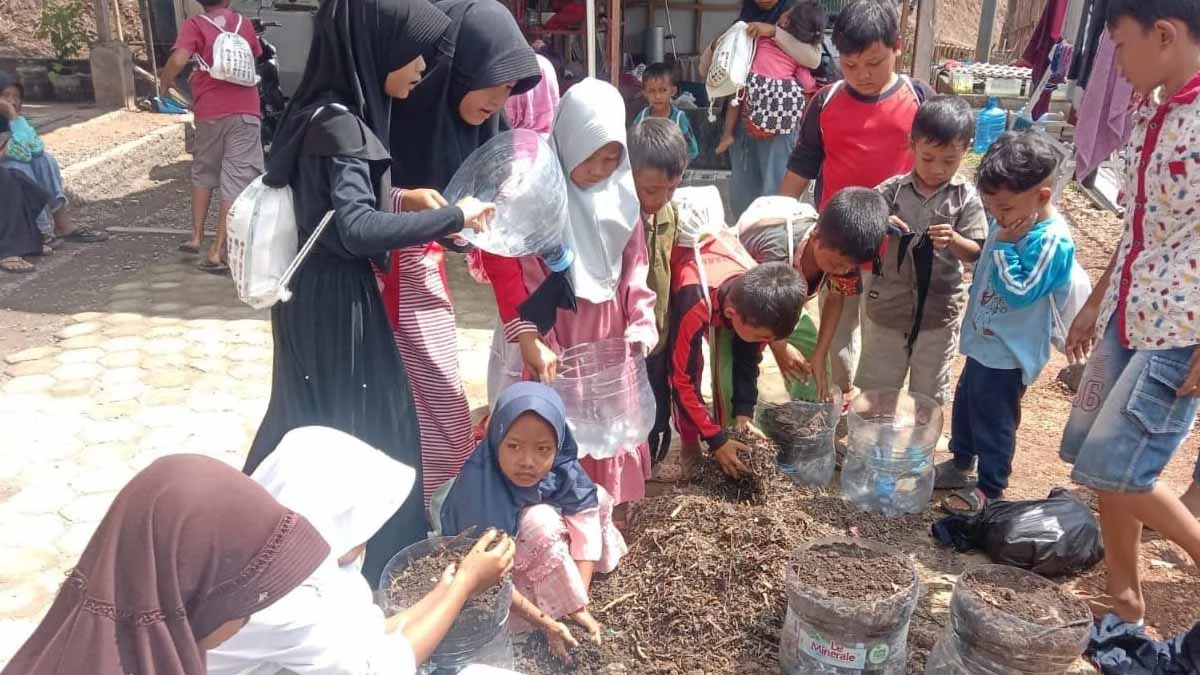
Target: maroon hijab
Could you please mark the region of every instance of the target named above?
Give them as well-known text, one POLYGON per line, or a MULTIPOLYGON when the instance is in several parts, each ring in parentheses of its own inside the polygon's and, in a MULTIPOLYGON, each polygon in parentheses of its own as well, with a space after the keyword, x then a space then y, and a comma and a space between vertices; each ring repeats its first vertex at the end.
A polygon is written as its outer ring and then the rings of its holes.
POLYGON ((246 617, 276 601, 303 582, 329 554, 330 548, 306 519, 280 505, 258 483, 219 461, 197 455, 174 455, 158 460, 134 477, 117 496, 40 625, 3 671, 3 675, 205 675, 205 655, 198 642, 226 622, 246 617))

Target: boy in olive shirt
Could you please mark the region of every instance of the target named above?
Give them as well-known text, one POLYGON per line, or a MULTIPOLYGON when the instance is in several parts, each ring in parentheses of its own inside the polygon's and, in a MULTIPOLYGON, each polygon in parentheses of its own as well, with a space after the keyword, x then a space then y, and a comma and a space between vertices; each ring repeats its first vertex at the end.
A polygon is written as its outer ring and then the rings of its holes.
POLYGON ((920 106, 912 126, 911 143, 915 158, 914 170, 885 181, 877 189, 890 205, 891 221, 897 232, 888 235, 878 264, 865 278, 862 356, 855 383, 860 389, 901 389, 907 377, 909 391, 929 396, 941 404, 948 398, 952 364, 957 353, 960 317, 965 301, 964 264, 976 261, 987 234, 987 217, 975 187, 956 173, 973 139, 974 117, 967 103, 958 97, 942 96, 929 100, 920 106))

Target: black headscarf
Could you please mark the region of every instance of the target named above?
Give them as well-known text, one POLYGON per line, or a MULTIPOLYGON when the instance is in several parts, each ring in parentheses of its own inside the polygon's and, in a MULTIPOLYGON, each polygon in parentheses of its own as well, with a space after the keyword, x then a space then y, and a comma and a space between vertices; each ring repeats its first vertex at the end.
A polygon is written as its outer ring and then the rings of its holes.
POLYGON ((533 88, 541 80, 541 72, 535 55, 506 6, 495 0, 443 0, 435 5, 450 17, 451 25, 425 78, 408 99, 393 106, 391 130, 392 177, 395 184, 404 187, 429 187, 442 190, 467 156, 501 130, 502 115, 498 112, 480 126, 471 126, 462 120, 457 108, 468 92, 516 81, 512 95, 522 94, 533 88))
MULTIPOLYGON (((450 27, 450 19, 426 0, 323 0, 317 15, 313 39, 302 79, 286 111, 273 143, 264 182, 275 187, 289 184, 300 154, 357 156, 379 165, 371 171, 383 197, 391 189, 387 177, 388 144, 392 102, 383 89, 387 75, 432 50, 450 27), (344 106, 352 115, 324 113, 313 121, 314 114, 323 106, 334 103, 344 106)), ((380 199, 381 207, 390 200, 380 199)))
POLYGON ((780 0, 774 7, 769 10, 764 10, 759 7, 754 0, 743 0, 742 7, 738 20, 750 23, 759 22, 775 25, 779 19, 791 6, 793 0, 780 0))

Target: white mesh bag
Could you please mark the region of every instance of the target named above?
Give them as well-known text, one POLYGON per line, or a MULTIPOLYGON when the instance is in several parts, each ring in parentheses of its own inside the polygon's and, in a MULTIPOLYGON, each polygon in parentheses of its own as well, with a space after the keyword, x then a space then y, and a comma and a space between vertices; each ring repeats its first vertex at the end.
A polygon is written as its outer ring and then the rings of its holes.
POLYGON ((723 33, 714 45, 712 61, 706 76, 706 91, 709 98, 709 121, 715 121, 714 106, 717 99, 728 96, 735 96, 731 104, 736 106, 738 102, 737 96, 745 87, 755 52, 755 40, 747 32, 748 26, 744 21, 738 21, 723 33))
POLYGON ((220 33, 214 42, 212 63, 208 64, 197 53, 196 60, 200 68, 215 79, 243 86, 252 87, 257 86, 259 79, 257 74, 255 58, 251 46, 239 33, 243 19, 239 14, 237 24, 233 31, 226 30, 206 15, 200 16, 218 29, 220 33))

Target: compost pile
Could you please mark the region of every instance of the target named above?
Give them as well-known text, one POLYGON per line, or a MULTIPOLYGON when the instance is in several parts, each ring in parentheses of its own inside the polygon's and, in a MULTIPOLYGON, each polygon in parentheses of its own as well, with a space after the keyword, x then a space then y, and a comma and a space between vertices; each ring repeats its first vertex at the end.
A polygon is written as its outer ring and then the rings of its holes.
MULTIPOLYGON (((393 573, 391 583, 387 590, 387 594, 390 606, 397 609, 412 607, 435 588, 447 567, 458 564, 468 549, 456 550, 444 546, 428 555, 412 560, 407 566, 393 573)), ((498 583, 486 591, 471 598, 465 605, 454 625, 454 631, 466 631, 485 630, 490 622, 493 626, 497 603, 501 602, 503 583, 498 583)))
POLYGON ((702 466, 696 482, 664 495, 647 498, 635 507, 626 537, 630 550, 618 569, 606 578, 597 578, 592 588, 591 612, 606 628, 602 645, 576 651, 569 667, 550 656, 541 637, 531 637, 518 647, 518 671, 532 675, 571 673, 778 673, 777 647, 785 610, 784 569, 790 555, 801 542, 824 533, 806 514, 804 503, 813 493, 795 489, 789 480, 775 469, 776 448, 768 441, 736 435, 751 448, 742 458, 753 474, 733 483, 714 464, 702 466))

